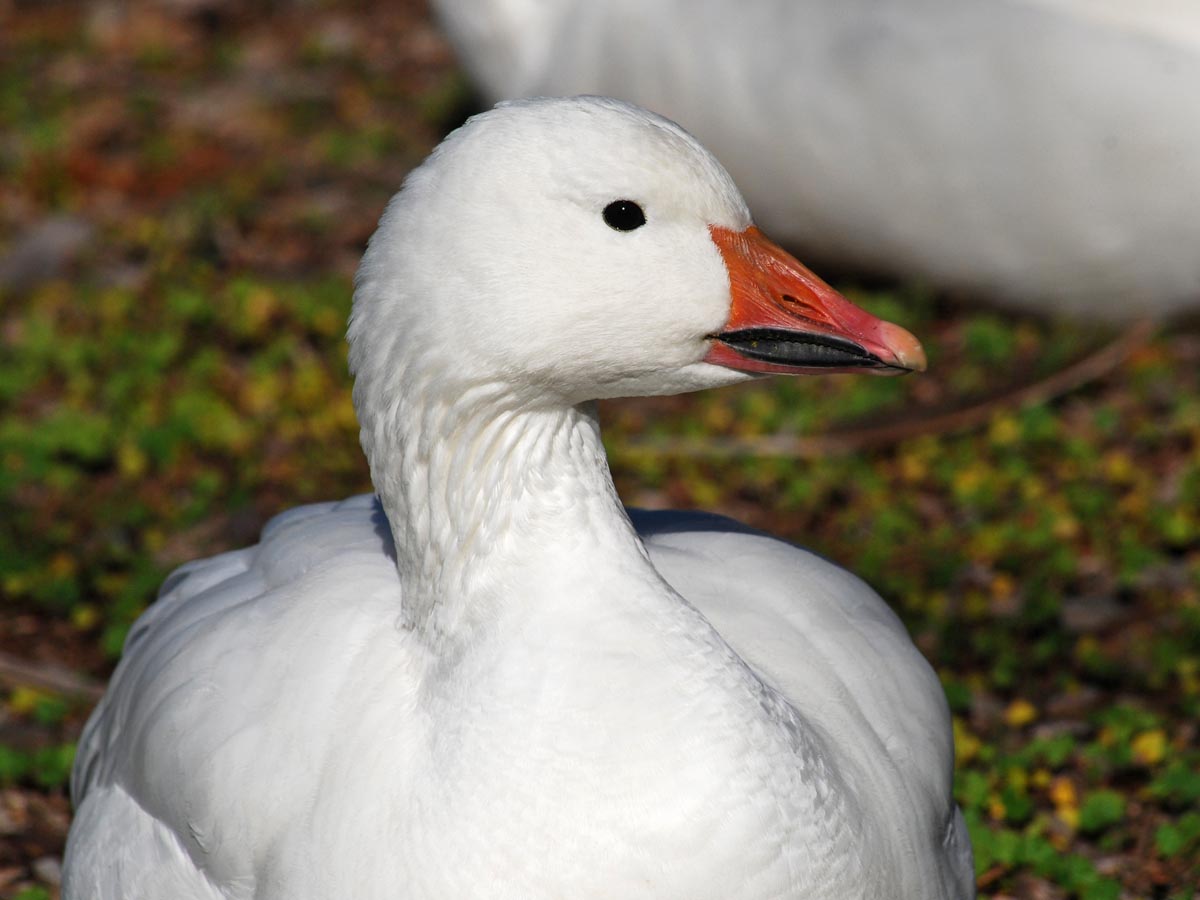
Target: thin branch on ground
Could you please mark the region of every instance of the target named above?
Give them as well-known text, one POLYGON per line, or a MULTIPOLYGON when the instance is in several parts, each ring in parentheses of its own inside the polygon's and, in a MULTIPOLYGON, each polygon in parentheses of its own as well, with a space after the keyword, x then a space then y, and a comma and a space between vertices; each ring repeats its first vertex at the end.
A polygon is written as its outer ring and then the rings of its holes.
POLYGON ((96 702, 100 700, 105 688, 88 677, 57 664, 24 659, 0 650, 0 683, 10 687, 29 687, 96 702))
POLYGON ((1000 410, 1025 408, 1054 400, 1112 373, 1153 336, 1158 322, 1142 318, 1122 334, 1071 364, 1047 377, 957 409, 880 425, 844 428, 808 436, 789 434, 663 438, 628 441, 615 448, 619 455, 671 457, 727 457, 731 456, 812 458, 842 455, 894 444, 917 436, 937 436, 970 430, 985 425, 1000 410))

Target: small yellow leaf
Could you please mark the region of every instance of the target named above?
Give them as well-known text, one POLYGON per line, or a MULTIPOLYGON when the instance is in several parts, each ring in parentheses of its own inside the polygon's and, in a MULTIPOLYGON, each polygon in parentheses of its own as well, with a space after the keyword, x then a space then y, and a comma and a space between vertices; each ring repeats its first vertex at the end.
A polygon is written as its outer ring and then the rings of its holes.
POLYGON ((136 478, 145 472, 148 462, 146 455, 136 444, 127 441, 120 444, 117 450, 117 459, 118 467, 122 475, 132 478, 136 478))
POLYGON ((80 630, 89 630, 99 624, 100 620, 100 613, 96 606, 89 604, 81 604, 73 609, 71 613, 71 621, 74 627, 80 630))
POLYGON ((982 741, 968 730, 966 725, 958 716, 953 719, 953 731, 956 761, 960 764, 964 764, 975 758, 982 746, 982 741))
POLYGON ((1112 450, 1103 456, 1102 465, 1103 469, 1109 480, 1115 483, 1127 483, 1132 479, 1135 469, 1132 459, 1127 453, 1121 450, 1112 450))
POLYGON ((992 579, 990 587, 993 597, 999 599, 1006 599, 1012 597, 1016 591, 1017 585, 1015 579, 1006 573, 1001 572, 995 574, 992 579))
POLYGON ((149 527, 143 531, 142 535, 143 543, 149 552, 154 553, 161 549, 166 540, 166 536, 162 530, 154 527, 149 527))
POLYGON ((12 690, 9 700, 9 707, 15 714, 25 716, 33 712, 44 695, 35 689, 24 686, 18 686, 12 690))
POLYGON ((734 425, 736 418, 734 411, 728 403, 711 403, 702 411, 702 419, 707 428, 713 431, 722 432, 726 431, 734 425))
POLYGON ((1073 831, 1078 830, 1079 820, 1079 812, 1077 808, 1073 807, 1064 807, 1056 811, 1057 817, 1073 831))
POLYGON ((994 821, 1003 821, 1008 813, 1006 807, 998 794, 991 794, 988 800, 988 815, 994 821))
POLYGON ((928 465, 923 457, 914 453, 905 453, 900 458, 900 475, 905 481, 914 482, 923 480, 928 475, 928 465))
POLYGON ((1059 776, 1051 782, 1049 793, 1051 801, 1055 807, 1060 812, 1064 809, 1076 809, 1078 805, 1078 796, 1073 782, 1065 776, 1059 776))
POLYGON ((246 331, 249 335, 259 335, 265 333, 265 327, 275 312, 278 305, 276 297, 270 290, 263 288, 257 288, 249 293, 245 300, 245 305, 243 311, 243 319, 246 331))
POLYGON ((1038 713, 1036 707, 1028 701, 1023 699, 1016 699, 1005 710, 1004 717, 1006 724, 1013 728, 1019 728, 1036 720, 1038 713))
POLYGON ((69 578, 73 576, 77 569, 75 559, 65 552, 58 552, 51 559, 48 566, 48 571, 52 577, 59 580, 69 578))
POLYGON ((1020 439, 1021 435, 1020 425, 1012 415, 1004 414, 994 418, 989 430, 989 437, 994 444, 1004 446, 1013 444, 1020 439))
POLYGON ((987 475, 986 471, 982 466, 973 465, 958 470, 953 477, 953 489, 960 495, 971 495, 986 481, 987 475))
POLYGON ((1069 540, 1078 536, 1081 529, 1078 519, 1068 513, 1059 513, 1053 517, 1052 532, 1055 537, 1061 540, 1069 540))
POLYGON ((1078 829, 1079 819, 1078 796, 1074 783, 1068 778, 1064 776, 1058 776, 1051 781, 1049 792, 1049 797, 1055 808, 1055 814, 1072 832, 1078 829))
POLYGON ((1139 734, 1132 740, 1131 747, 1133 758, 1142 765, 1149 766, 1156 764, 1163 759, 1167 746, 1166 734, 1160 729, 1154 729, 1139 734))

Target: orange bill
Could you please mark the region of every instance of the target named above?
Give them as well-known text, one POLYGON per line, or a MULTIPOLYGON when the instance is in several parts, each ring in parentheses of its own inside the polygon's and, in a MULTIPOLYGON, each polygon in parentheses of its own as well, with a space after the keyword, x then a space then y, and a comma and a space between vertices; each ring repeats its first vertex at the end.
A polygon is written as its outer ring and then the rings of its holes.
POLYGON ((855 306, 752 226, 741 233, 711 225, 710 232, 729 272, 732 300, 730 317, 724 328, 715 334, 706 361, 729 368, 763 374, 867 371, 876 374, 897 374, 924 370, 927 362, 921 345, 912 334, 855 306))

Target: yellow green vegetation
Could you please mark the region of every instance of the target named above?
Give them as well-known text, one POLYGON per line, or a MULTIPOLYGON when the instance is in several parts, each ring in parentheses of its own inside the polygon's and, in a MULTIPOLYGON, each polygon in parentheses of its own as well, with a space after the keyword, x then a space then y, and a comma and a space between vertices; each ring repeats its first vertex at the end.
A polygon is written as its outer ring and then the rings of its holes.
MULTIPOLYGON (((100 683, 112 668, 125 633, 171 567, 252 540, 267 517, 290 506, 370 489, 357 441, 342 339, 354 264, 388 196, 461 109, 463 79, 418 6, 329 4, 198 14, 155 7, 132 19, 39 3, 0 13, 0 436, 0 652, 100 683), (12 268, 13 252, 49 223, 66 221, 86 236, 30 272, 12 268)), ((616 480, 629 503, 716 509, 810 546, 863 576, 894 605, 941 676, 955 720, 958 795, 974 837, 981 896, 1188 898, 1200 879, 1200 340, 1195 321, 1162 329, 1101 378, 1033 404, 1016 403, 1012 391, 1051 377, 1116 336, 1095 326, 1022 320, 907 289, 839 284, 855 299, 922 336, 930 355, 930 374, 902 379, 843 377, 762 382, 714 394, 609 404, 604 410, 616 480), (942 414, 983 403, 983 413, 965 418, 942 414)), ((50 898, 54 883, 36 863, 61 851, 65 777, 89 695, 8 678, 0 687, 0 838, 0 895, 50 898)))

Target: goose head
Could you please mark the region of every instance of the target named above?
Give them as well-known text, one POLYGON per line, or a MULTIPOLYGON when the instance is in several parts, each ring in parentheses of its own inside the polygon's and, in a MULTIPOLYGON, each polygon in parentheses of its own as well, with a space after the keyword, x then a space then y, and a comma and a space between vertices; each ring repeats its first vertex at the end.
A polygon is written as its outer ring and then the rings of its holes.
POLYGON ((722 166, 678 125, 642 109, 608 98, 578 97, 510 102, 473 118, 446 139, 410 177, 388 207, 360 267, 349 335, 360 417, 397 392, 438 390, 451 396, 483 383, 497 385, 521 401, 572 405, 605 397, 675 393, 723 385, 759 375, 849 371, 895 374, 925 367, 920 345, 908 332, 858 309, 755 229, 745 202, 722 166))

